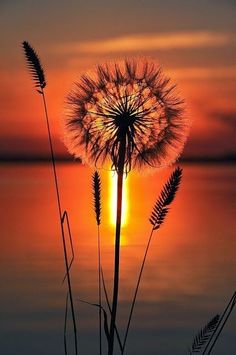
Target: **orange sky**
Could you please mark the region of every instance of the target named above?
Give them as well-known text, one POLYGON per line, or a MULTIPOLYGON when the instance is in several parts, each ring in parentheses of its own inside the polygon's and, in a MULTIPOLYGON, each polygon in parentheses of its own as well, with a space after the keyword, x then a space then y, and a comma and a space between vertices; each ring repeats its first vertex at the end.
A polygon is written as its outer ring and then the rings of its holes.
POLYGON ((0 42, 3 53, 1 60, 0 116, 1 120, 0 127, 1 156, 17 156, 48 155, 46 130, 40 96, 35 92, 31 78, 26 68, 20 43, 27 39, 35 48, 39 54, 46 73, 47 85, 46 90, 55 146, 58 152, 63 155, 66 151, 60 140, 61 133, 60 124, 63 114, 63 103, 72 84, 81 73, 94 65, 111 59, 132 56, 149 56, 160 63, 167 74, 177 82, 179 90, 186 101, 189 114, 193 122, 190 138, 186 147, 185 155, 222 155, 236 152, 235 134, 236 128, 236 70, 235 59, 236 49, 234 16, 236 7, 233 1, 198 1, 188 0, 159 2, 151 0, 138 2, 121 0, 111 3, 105 0, 99 2, 89 1, 85 3, 81 1, 54 2, 22 0, 19 5, 18 1, 2 2, 0 6, 3 28, 0 42))

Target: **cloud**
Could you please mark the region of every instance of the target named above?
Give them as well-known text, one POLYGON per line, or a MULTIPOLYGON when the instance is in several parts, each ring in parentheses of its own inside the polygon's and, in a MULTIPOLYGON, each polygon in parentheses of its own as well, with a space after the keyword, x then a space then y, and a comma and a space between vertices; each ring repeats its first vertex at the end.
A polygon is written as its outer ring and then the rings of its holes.
POLYGON ((72 42, 58 45, 53 49, 60 52, 74 53, 101 54, 123 52, 148 51, 159 50, 166 50, 190 48, 213 47, 223 46, 231 43, 233 39, 230 35, 226 33, 203 31, 199 31, 197 32, 183 32, 156 34, 142 34, 130 35, 93 41, 81 42, 72 42))
POLYGON ((172 77, 186 79, 194 79, 198 80, 205 79, 235 79, 236 77, 236 66, 219 66, 217 67, 194 67, 176 68, 168 70, 169 75, 172 77))

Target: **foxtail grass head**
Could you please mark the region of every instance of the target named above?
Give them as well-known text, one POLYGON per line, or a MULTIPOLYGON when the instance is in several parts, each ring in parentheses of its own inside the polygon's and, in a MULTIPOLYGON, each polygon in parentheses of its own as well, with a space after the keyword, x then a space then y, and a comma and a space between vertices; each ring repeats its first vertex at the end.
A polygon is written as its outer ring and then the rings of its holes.
MULTIPOLYGON (((21 43, 23 44, 22 45, 26 59, 28 68, 32 76, 36 88, 44 89, 46 85, 46 81, 44 71, 39 58, 36 52, 32 46, 26 41, 25 41, 21 43)), ((42 92, 38 90, 40 93, 42 92)))
POLYGON ((153 227, 153 230, 159 229, 161 225, 162 225, 169 210, 169 206, 173 201, 175 197, 176 193, 179 188, 182 177, 182 170, 178 166, 171 175, 169 179, 165 185, 160 195, 155 204, 149 220, 153 227))
POLYGON ((111 169, 118 171, 121 158, 123 156, 124 171, 128 172, 133 168, 142 168, 146 166, 161 167, 168 166, 176 160, 181 152, 185 143, 189 126, 189 122, 184 113, 183 100, 175 94, 175 86, 170 83, 170 79, 163 74, 159 66, 148 60, 138 60, 134 59, 111 64, 97 66, 95 70, 82 76, 68 96, 67 115, 65 122, 65 143, 72 154, 90 164, 101 166, 108 163, 111 169))
POLYGON ((94 208, 96 219, 97 225, 100 225, 101 221, 101 181, 99 173, 96 170, 92 177, 93 191, 93 196, 94 208))

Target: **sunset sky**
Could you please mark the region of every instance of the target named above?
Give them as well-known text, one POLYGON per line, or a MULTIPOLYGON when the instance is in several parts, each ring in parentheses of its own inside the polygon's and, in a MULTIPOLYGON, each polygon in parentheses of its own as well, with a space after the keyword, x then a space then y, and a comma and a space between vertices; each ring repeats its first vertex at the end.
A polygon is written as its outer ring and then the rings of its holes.
POLYGON ((62 135, 61 124, 65 98, 73 83, 81 73, 100 63, 118 58, 133 56, 148 56, 159 62, 165 71, 178 85, 179 90, 186 101, 188 113, 192 121, 192 130, 185 152, 185 156, 217 156, 236 152, 236 25, 235 21, 236 5, 235 0, 167 0, 163 1, 149 0, 110 1, 106 0, 94 1, 71 0, 65 1, 1 0, 0 6, 1 28, 1 59, 0 71, 1 77, 0 100, 0 155, 8 157, 15 155, 19 156, 48 155, 48 145, 41 98, 33 88, 32 80, 27 72, 21 44, 26 39, 38 52, 46 74, 47 83, 46 92, 55 145, 59 154, 64 154, 66 150, 60 139, 62 135))

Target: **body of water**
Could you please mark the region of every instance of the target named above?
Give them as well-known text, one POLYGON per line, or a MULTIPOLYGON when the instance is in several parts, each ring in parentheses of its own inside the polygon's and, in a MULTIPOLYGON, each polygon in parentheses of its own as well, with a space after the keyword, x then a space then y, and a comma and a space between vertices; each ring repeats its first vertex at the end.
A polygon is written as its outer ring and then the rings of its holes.
MULTIPOLYGON (((236 235, 236 170, 234 165, 183 165, 183 181, 163 226, 154 234, 145 269, 127 343, 127 355, 186 355, 195 335, 215 314, 221 313, 236 288, 236 235)), ((1 206, 0 273, 1 290, 0 297, 0 355, 64 355, 63 334, 66 293, 66 285, 61 283, 65 272, 63 258, 63 253, 52 172, 49 164, 21 165, 1 165, 0 171, 1 206)), ((76 164, 58 164, 58 174, 62 205, 69 213, 75 251, 75 260, 71 272, 78 327, 79 355, 98 355, 98 308, 80 302, 78 299, 96 303, 98 298, 97 281, 97 229, 93 212, 91 181, 92 170, 76 164)), ((118 327, 122 338, 131 300, 144 251, 151 229, 149 220, 150 213, 164 183, 172 172, 173 167, 151 175, 130 174, 125 183, 124 212, 122 234, 120 285, 118 313, 118 327)), ((115 177, 102 170, 102 222, 100 231, 102 243, 102 263, 108 292, 111 296, 113 261, 115 206, 115 177)), ((234 310, 214 350, 213 355, 236 355, 236 314, 234 310)), ((68 328, 68 344, 73 342, 71 326, 68 328)), ((106 345, 104 337, 104 355, 106 345)))

